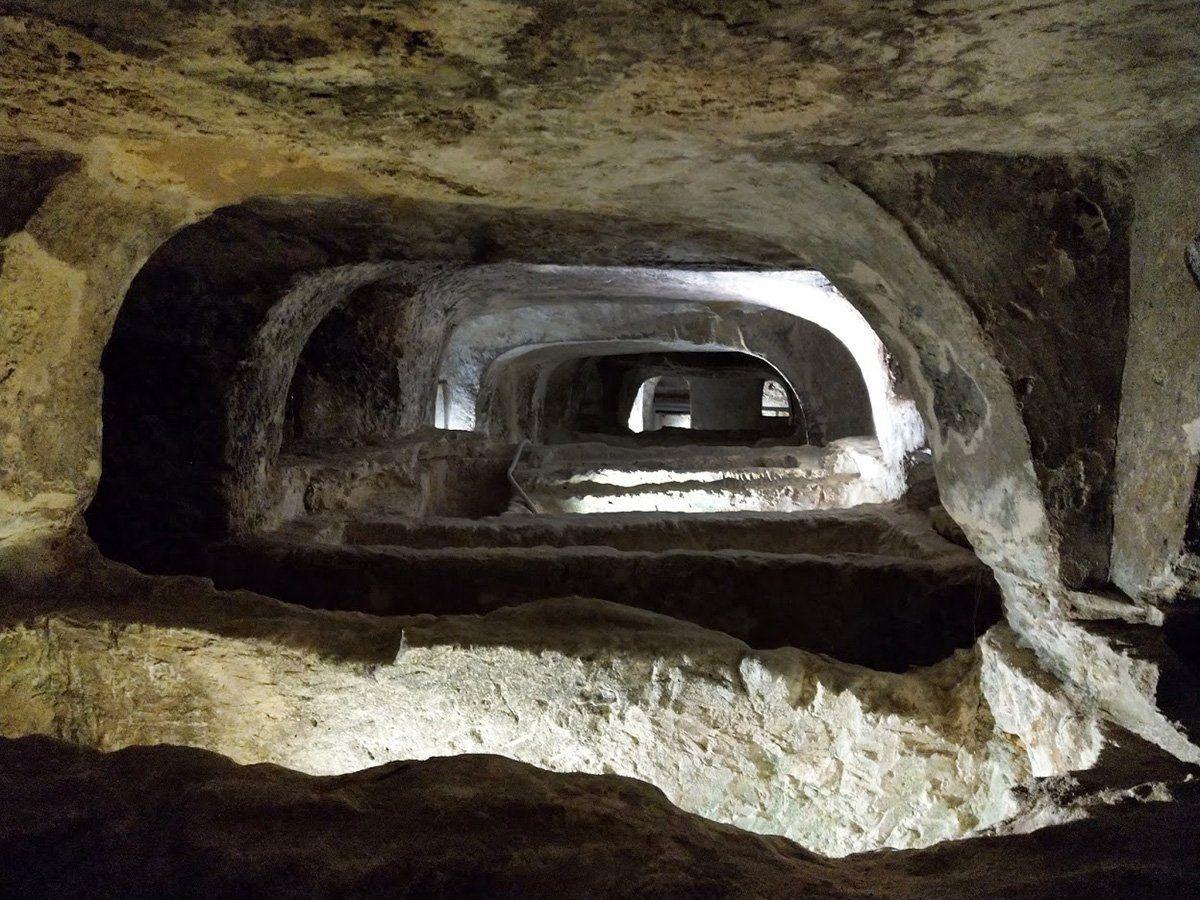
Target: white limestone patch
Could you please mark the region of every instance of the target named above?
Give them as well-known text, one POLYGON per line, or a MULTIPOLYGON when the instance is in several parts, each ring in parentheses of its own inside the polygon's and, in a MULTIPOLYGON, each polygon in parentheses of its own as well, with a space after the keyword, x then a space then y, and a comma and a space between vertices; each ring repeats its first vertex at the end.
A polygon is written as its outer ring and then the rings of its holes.
POLYGON ((579 598, 528 604, 483 616, 354 621, 365 642, 389 634, 402 642, 391 663, 371 664, 320 654, 308 629, 332 628, 346 620, 326 614, 287 624, 285 643, 266 633, 233 638, 193 629, 56 618, 0 633, 0 657, 18 662, 0 669, 0 729, 6 736, 46 730, 103 748, 162 742, 204 747, 246 763, 270 762, 317 774, 346 773, 387 761, 466 753, 496 753, 554 771, 623 774, 652 783, 683 809, 760 833, 781 834, 825 855, 841 855, 884 847, 918 847, 975 834, 1021 811, 1015 789, 1035 775, 1057 775, 1094 760, 1099 740, 1095 721, 1077 709, 1000 634, 939 664, 904 674, 879 673, 794 649, 753 651, 734 638, 652 614, 579 598), (81 671, 71 691, 46 689, 81 671))
POLYGON ((1183 424, 1182 428, 1184 433, 1187 447, 1189 454, 1194 455, 1200 454, 1200 416, 1183 424))

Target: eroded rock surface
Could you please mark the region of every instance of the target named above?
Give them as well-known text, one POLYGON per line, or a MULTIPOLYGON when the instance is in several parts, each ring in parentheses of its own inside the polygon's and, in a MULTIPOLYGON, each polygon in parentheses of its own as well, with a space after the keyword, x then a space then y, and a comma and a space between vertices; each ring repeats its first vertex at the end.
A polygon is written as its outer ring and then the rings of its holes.
POLYGON ((1038 674, 1031 655, 1022 656, 1003 625, 993 630, 975 650, 903 675, 875 672, 789 648, 759 652, 728 636, 615 604, 579 599, 530 603, 478 617, 369 617, 304 611, 251 595, 216 593, 197 580, 130 579, 117 571, 101 577, 129 598, 113 606, 89 600, 44 611, 11 609, 0 642, 0 730, 7 736, 43 732, 107 750, 137 744, 176 743, 211 749, 244 763, 269 762, 317 774, 346 774, 382 761, 463 753, 498 753, 552 770, 626 774, 655 784, 684 809, 760 832, 784 834, 811 848, 834 855, 888 846, 922 846, 996 825, 1020 811, 1015 790, 1033 778, 1090 767, 1103 745, 1098 720, 1038 674))
POLYGON ((1012 898, 1119 897, 1175 898, 1195 890, 1197 858, 1193 840, 1200 802, 1195 781, 1084 797, 1089 816, 1038 831, 837 860, 820 858, 781 838, 755 835, 681 812, 645 783, 614 776, 551 773, 496 756, 472 755, 384 765, 349 775, 314 777, 271 766, 243 767, 210 752, 172 747, 137 747, 106 755, 40 738, 0 741, 0 889, 25 896, 92 896, 99 882, 115 894, 250 893, 260 896, 335 894, 340 896, 493 897, 614 896, 909 898, 944 896, 1012 898))
MULTIPOLYGON (((0 0, 0 579, 9 613, 0 641, 0 720, 5 734, 44 733, 103 748, 164 740, 320 771, 348 772, 397 755, 496 749, 543 765, 631 772, 657 781, 678 804, 757 827, 779 812, 798 839, 829 850, 919 844, 995 824, 994 837, 836 862, 676 812, 650 789, 609 776, 556 775, 481 757, 322 779, 272 767, 244 769, 196 750, 139 749, 108 756, 36 742, 1 743, 2 887, 16 893, 236 891, 444 894, 937 895, 1187 895, 1195 892, 1195 789, 1094 772, 1087 800, 1064 800, 1064 784, 1124 727, 1182 760, 1199 760, 1193 601, 1200 551, 1195 327, 1195 147, 1200 9, 1192 0, 778 3, 419 0, 413 3, 0 0), (733 638, 591 601, 555 601, 473 618, 395 619, 304 611, 186 579, 143 580, 79 555, 83 515, 101 484, 90 525, 107 549, 161 571, 194 570, 208 540, 265 528, 309 507, 356 505, 372 478, 398 506, 487 515, 504 461, 480 453, 461 466, 439 450, 418 484, 366 447, 354 458, 274 462, 285 435, 377 440, 428 416, 432 388, 402 403, 402 388, 428 378, 438 349, 409 325, 451 325, 469 268, 553 264, 709 270, 819 269, 888 348, 884 365, 923 416, 940 487, 939 531, 976 550, 1002 589, 1005 621, 955 657, 906 675, 869 672, 796 650, 753 651, 733 638), (543 740, 556 720, 496 673, 538 688, 561 719, 562 758, 543 740), (358 369, 328 377, 321 341, 358 369), (105 404, 102 391, 126 385, 148 402, 105 404), (297 365, 314 402, 287 398, 297 365), (700 752, 703 739, 729 752, 719 765, 700 752), (156 517, 129 514, 150 497, 156 517)), ((725 608, 727 630, 747 635, 752 624, 725 608)), ((718 582, 748 569, 714 564, 718 582)), ((517 549, 514 570, 543 553, 517 549)), ((714 320, 713 336, 741 340, 714 320)))

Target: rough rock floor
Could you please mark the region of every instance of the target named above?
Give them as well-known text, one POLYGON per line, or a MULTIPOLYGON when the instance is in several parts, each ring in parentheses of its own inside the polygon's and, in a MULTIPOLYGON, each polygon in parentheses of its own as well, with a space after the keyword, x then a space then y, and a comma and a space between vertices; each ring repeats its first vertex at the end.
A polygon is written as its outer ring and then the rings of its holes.
POLYGON ((1094 805, 1090 817, 1037 831, 941 844, 924 850, 879 852, 838 859, 821 858, 781 838, 754 835, 679 811, 657 789, 626 777, 552 773, 496 756, 472 755, 390 764, 344 776, 312 777, 271 765, 241 766, 210 752, 169 746, 138 747, 108 754, 34 737, 0 742, 0 893, 16 897, 172 896, 617 897, 1039 898, 1106 897, 1181 898, 1195 895, 1198 881, 1195 835, 1200 822, 1200 783, 1175 784, 1173 804, 1127 799, 1094 805))

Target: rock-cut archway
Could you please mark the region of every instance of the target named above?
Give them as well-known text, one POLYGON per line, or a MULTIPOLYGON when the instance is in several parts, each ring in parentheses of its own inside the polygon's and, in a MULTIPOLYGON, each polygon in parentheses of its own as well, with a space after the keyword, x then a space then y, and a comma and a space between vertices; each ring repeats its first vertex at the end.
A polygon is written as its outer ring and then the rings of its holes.
MULTIPOLYGON (((105 353, 105 445, 100 488, 87 520, 102 547, 122 559, 157 570, 188 570, 205 543, 224 534, 252 531, 262 512, 268 477, 281 440, 288 384, 304 342, 328 311, 382 279, 412 285, 408 301, 443 324, 454 320, 453 298, 466 266, 506 261, 676 268, 819 268, 862 313, 903 369, 928 430, 944 504, 1005 588, 1009 619, 1058 675, 1093 696, 1136 731, 1178 748, 1180 737, 1143 691, 1128 692, 1127 661, 1059 615, 1070 598, 1059 577, 1059 542, 1049 522, 1016 396, 974 313, 895 221, 858 188, 815 166, 799 181, 822 216, 774 219, 754 232, 720 229, 729 210, 701 192, 685 214, 664 201, 663 214, 684 223, 706 218, 710 226, 658 225, 565 214, 383 201, 257 201, 224 210, 180 233, 160 249, 133 282, 105 353), (1077 642, 1088 642, 1100 663, 1081 670, 1077 642)), ((420 415, 434 409, 433 384, 420 415)))

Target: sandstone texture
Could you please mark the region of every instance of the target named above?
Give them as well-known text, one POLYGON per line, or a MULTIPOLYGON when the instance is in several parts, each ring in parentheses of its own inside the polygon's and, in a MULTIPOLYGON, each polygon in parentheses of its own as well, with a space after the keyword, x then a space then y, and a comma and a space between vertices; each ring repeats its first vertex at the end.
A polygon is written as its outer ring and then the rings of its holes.
POLYGON ((1198 893, 1196 764, 1200 764, 1200 5, 1192 0, 598 0, 125 0, 0 0, 0 893, 8 895, 1183 897, 1198 893), (670 426, 629 430, 630 413, 653 411, 655 377, 673 389, 670 426), (766 379, 789 416, 762 415, 766 379))
POLYGON ((780 834, 832 856, 885 847, 921 846, 978 832, 1019 814, 1021 790, 1034 779, 1091 767, 1105 744, 1095 712, 1077 707, 999 625, 976 646, 931 667, 902 674, 876 672, 791 648, 759 651, 723 634, 603 601, 575 599, 530 603, 477 617, 368 617, 304 611, 253 595, 219 594, 196 579, 161 582, 103 569, 93 573, 93 590, 105 583, 125 599, 111 605, 87 601, 42 611, 9 610, 0 643, 0 729, 7 737, 41 732, 103 749, 169 742, 214 750, 243 763, 269 762, 312 774, 344 774, 384 761, 477 752, 498 753, 551 770, 625 774, 655 784, 683 809, 758 832, 780 834))
POLYGON ((1165 788, 1139 788, 1075 801, 1085 816, 1032 833, 940 844, 933 848, 831 859, 816 856, 781 838, 755 835, 681 812, 645 783, 616 776, 551 773, 500 757, 476 755, 389 764, 342 776, 313 777, 272 766, 243 767, 210 752, 165 746, 132 748, 107 755, 43 739, 1 740, 0 845, 8 863, 0 873, 0 888, 27 896, 93 896, 98 881, 118 894, 247 893, 259 896, 308 896, 496 897, 612 896, 918 898, 933 896, 1052 898, 1067 896, 1171 898, 1186 895, 1195 884, 1196 783, 1192 781, 1165 788))

